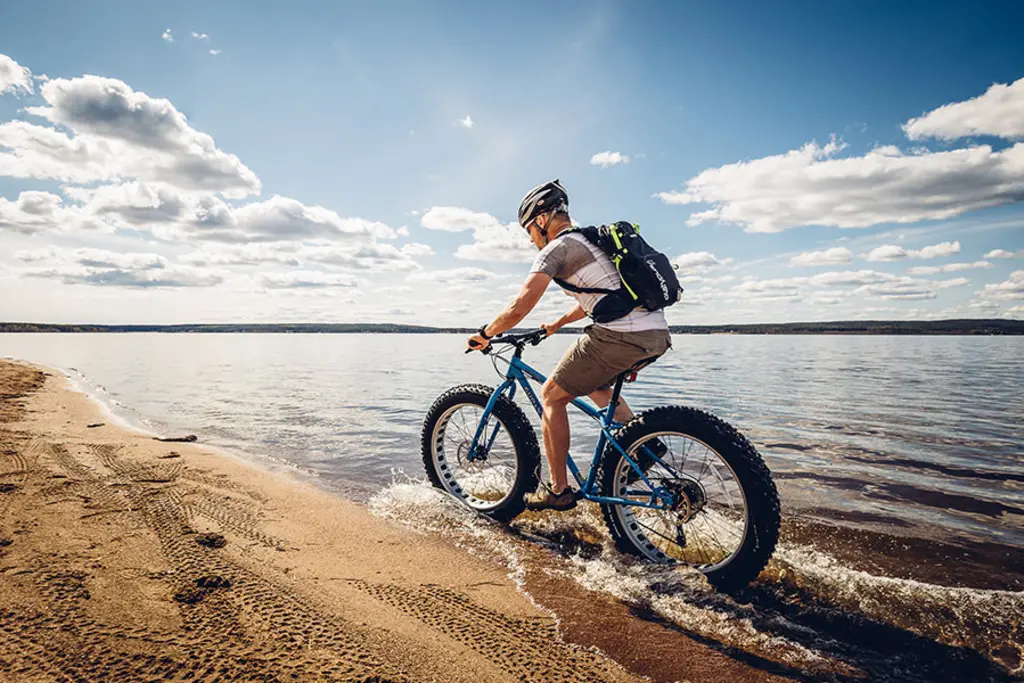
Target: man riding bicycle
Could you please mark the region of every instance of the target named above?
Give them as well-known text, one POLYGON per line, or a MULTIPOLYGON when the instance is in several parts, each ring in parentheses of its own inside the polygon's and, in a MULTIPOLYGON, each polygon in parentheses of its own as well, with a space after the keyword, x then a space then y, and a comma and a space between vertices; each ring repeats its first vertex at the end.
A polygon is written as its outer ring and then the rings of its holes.
MULTIPOLYGON (((649 311, 642 307, 624 310, 612 321, 591 323, 565 354, 540 392, 543 408, 542 429, 545 453, 550 471, 551 484, 540 483, 538 490, 525 496, 526 507, 534 510, 545 509, 568 510, 576 506, 575 492, 568 486, 566 463, 570 440, 567 406, 575 397, 588 396, 602 409, 611 401, 611 380, 643 360, 659 357, 671 347, 671 338, 663 310, 649 311)), ((542 326, 550 336, 566 325, 594 315, 595 307, 611 294, 589 292, 584 290, 617 290, 622 286, 618 270, 606 254, 573 229, 568 212, 568 194, 557 179, 535 187, 523 198, 518 211, 519 224, 527 231, 532 243, 540 250, 519 293, 496 318, 468 339, 469 349, 480 350, 489 346, 489 339, 513 328, 533 310, 552 280, 556 280, 566 293, 576 299, 576 305, 556 321, 542 326)), ((629 407, 621 397, 613 418, 623 424, 634 417, 629 407)))

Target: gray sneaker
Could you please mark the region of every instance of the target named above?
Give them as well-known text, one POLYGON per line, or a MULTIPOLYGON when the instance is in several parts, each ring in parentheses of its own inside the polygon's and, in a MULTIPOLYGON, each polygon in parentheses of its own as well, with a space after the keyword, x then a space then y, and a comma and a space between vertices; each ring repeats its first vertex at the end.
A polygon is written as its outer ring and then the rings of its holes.
POLYGON ((527 494, 523 497, 528 510, 539 510, 550 509, 563 511, 576 507, 576 492, 569 486, 560 493, 555 493, 548 484, 541 482, 535 492, 527 494))

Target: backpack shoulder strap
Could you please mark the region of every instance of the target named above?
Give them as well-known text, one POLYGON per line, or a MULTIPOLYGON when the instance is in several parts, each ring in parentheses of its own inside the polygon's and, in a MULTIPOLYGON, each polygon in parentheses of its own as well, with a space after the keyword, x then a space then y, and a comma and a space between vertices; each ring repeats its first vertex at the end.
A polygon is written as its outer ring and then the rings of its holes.
MULTIPOLYGON (((597 247, 601 248, 599 232, 599 228, 592 226, 585 227, 573 227, 559 233, 558 237, 573 233, 578 233, 597 247)), ((562 288, 575 293, 606 294, 612 294, 620 290, 615 290, 603 288, 595 288, 579 287, 559 278, 553 278, 554 282, 562 288)))
POLYGON ((577 293, 609 294, 619 290, 613 290, 601 288, 588 288, 575 286, 560 278, 553 278, 554 282, 564 289, 577 293))

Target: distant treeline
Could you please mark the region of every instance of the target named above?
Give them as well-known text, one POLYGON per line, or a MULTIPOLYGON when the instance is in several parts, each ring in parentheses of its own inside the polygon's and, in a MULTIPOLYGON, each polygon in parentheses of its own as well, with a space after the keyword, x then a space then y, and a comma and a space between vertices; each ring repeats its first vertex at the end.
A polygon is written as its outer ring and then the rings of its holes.
MULTIPOLYGON (((873 334, 1024 335, 1024 321, 997 319, 962 319, 934 321, 855 321, 701 326, 697 325, 671 326, 671 332, 678 334, 873 334)), ((333 324, 307 323, 285 324, 208 324, 140 325, 44 324, 34 323, 0 322, 0 333, 121 333, 144 332, 177 333, 406 333, 428 334, 449 333, 471 334, 477 330, 469 328, 420 326, 384 323, 380 324, 345 323, 333 324)), ((578 328, 566 328, 565 332, 579 332, 578 328)))

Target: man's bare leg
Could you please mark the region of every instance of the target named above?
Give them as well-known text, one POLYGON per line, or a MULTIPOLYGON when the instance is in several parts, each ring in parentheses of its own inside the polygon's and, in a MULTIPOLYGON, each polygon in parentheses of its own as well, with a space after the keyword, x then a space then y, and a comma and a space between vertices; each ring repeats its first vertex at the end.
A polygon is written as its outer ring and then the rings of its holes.
POLYGON ((542 432, 546 456, 550 473, 552 490, 560 494, 568 486, 566 465, 570 441, 570 432, 567 411, 567 405, 574 397, 549 378, 541 388, 541 397, 543 406, 542 423, 542 432))
MULTIPOLYGON (((624 424, 633 418, 634 414, 624 399, 620 396, 619 401, 615 411, 614 417, 616 421, 624 424)), ((599 408, 603 408, 610 403, 612 395, 612 388, 603 389, 599 388, 590 394, 589 397, 599 408)))

